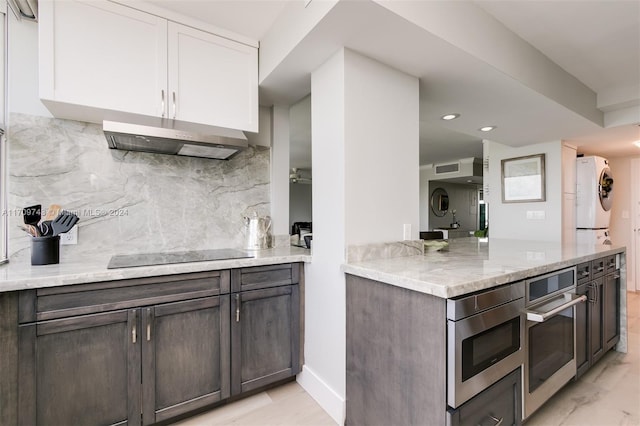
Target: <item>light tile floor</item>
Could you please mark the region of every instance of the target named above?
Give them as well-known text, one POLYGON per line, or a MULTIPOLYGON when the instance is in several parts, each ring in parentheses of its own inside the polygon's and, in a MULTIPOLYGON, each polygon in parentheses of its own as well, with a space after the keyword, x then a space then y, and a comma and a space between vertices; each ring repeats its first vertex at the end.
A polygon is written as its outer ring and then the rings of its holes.
MULTIPOLYGON (((526 422, 525 426, 615 426, 619 425, 640 426, 640 293, 628 293, 628 326, 629 334, 627 355, 611 351, 579 380, 566 386, 526 422)), ((328 415, 297 383, 293 382, 202 414, 176 424, 180 426, 200 426, 227 425, 250 426, 279 425, 284 426, 335 426, 335 422, 328 415)))

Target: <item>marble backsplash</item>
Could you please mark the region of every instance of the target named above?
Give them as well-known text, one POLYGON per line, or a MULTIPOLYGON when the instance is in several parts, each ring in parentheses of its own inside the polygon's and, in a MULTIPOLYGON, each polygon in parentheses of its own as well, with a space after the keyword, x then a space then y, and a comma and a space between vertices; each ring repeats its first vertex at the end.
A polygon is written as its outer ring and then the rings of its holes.
POLYGON ((30 256, 30 237, 18 227, 22 224, 21 208, 40 203, 44 208, 54 202, 80 216, 78 244, 61 246, 61 261, 99 254, 119 254, 235 247, 240 249, 244 244, 242 217, 255 211, 260 215, 268 215, 270 211, 269 169, 270 153, 268 148, 250 147, 228 161, 113 150, 109 149, 100 125, 13 113, 10 118, 8 153, 9 254, 12 260, 30 256))

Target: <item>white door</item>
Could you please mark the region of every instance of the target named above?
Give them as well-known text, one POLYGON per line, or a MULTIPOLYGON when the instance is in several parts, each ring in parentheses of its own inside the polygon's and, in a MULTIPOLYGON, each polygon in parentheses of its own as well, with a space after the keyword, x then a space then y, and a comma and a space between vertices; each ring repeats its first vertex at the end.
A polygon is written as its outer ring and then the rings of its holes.
POLYGON ((632 258, 627 261, 628 275, 633 281, 627 279, 628 291, 636 291, 640 290, 640 185, 637 183, 640 182, 640 158, 636 158, 631 160, 631 174, 632 180, 631 189, 633 222, 632 224, 634 233, 633 238, 633 244, 632 253, 627 256, 632 258), (633 268, 633 271, 628 270, 633 268))
POLYGON ((150 115, 162 115, 162 92, 167 86, 167 20, 110 2, 98 0, 90 1, 40 1, 39 25, 40 39, 40 95, 42 99, 98 108, 150 115))
POLYGON ((169 86, 170 118, 256 132, 258 131, 258 68, 256 48, 175 23, 169 22, 168 32, 169 42, 169 86))

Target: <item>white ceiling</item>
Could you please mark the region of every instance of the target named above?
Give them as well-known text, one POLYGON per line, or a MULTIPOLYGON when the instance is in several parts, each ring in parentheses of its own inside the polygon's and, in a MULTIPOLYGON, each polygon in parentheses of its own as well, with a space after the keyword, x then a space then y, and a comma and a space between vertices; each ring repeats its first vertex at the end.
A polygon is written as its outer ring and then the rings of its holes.
POLYGON ((478 0, 477 4, 500 21, 508 28, 534 46, 552 60, 596 92, 614 87, 638 85, 640 76, 640 4, 639 0, 573 1, 512 1, 478 0))
MULTIPOLYGON (((567 140, 578 146, 580 152, 610 156, 638 156, 640 151, 630 143, 640 139, 640 127, 630 124, 605 129, 494 69, 492 65, 469 55, 446 42, 408 24, 403 20, 390 18, 373 2, 351 2, 339 5, 344 14, 330 16, 315 30, 316 38, 307 37, 306 44, 290 54, 276 78, 261 83, 261 103, 287 100, 291 105, 309 93, 309 72, 340 46, 346 46, 421 78, 421 164, 443 162, 471 156, 481 157, 481 141, 483 137, 513 146, 559 139, 567 140), (445 123, 436 118, 447 112, 460 112, 460 119, 445 123), (486 135, 476 130, 485 124, 497 124, 499 129, 486 135), (420 41, 419 50, 397 42, 403 38, 420 41)), ((589 88, 600 97, 612 93, 624 93, 631 100, 626 106, 640 105, 640 2, 615 0, 536 1, 532 0, 477 0, 476 4, 589 88)), ((286 9, 288 0, 215 0, 156 0, 149 2, 258 40, 263 39, 281 13, 286 9)), ((292 135, 308 147, 310 142, 310 127, 305 119, 299 127, 292 121, 292 135)), ((291 149, 300 157, 299 149, 291 149)))

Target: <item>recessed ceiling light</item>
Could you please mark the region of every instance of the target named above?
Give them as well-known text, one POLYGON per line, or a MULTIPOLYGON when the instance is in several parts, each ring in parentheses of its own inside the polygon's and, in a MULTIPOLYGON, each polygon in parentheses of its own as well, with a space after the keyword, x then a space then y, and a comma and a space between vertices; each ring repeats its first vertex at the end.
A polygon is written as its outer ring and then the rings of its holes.
POLYGON ((479 130, 483 132, 488 132, 493 130, 497 128, 497 126, 483 126, 485 127, 481 127, 479 130))
POLYGON ((460 114, 456 113, 450 113, 452 114, 447 114, 441 117, 442 120, 452 120, 457 118, 460 117, 460 114))
POLYGON ((640 140, 633 142, 635 146, 636 145, 639 149, 640 147, 640 140))

